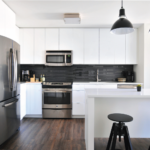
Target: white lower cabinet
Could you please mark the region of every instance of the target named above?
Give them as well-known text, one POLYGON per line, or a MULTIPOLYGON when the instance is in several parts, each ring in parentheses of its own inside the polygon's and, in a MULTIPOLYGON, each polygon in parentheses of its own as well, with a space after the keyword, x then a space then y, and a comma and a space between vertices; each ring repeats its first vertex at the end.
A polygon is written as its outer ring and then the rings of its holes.
POLYGON ((36 84, 28 83, 30 84, 26 84, 26 114, 29 115, 41 115, 42 113, 42 89, 41 84, 36 84))
POLYGON ((83 91, 73 91, 73 108, 72 115, 85 115, 85 92, 83 91))
POLYGON ((99 88, 106 89, 104 88, 111 89, 115 89, 117 88, 117 84, 106 84, 100 83, 102 84, 98 84, 94 83, 96 84, 73 84, 73 97, 72 95, 73 101, 72 99, 73 106, 72 115, 77 116, 85 115, 85 99, 86 101, 85 96, 85 88, 94 89, 99 88))
POLYGON ((21 121, 26 114, 26 84, 21 84, 20 87, 20 119, 21 121))

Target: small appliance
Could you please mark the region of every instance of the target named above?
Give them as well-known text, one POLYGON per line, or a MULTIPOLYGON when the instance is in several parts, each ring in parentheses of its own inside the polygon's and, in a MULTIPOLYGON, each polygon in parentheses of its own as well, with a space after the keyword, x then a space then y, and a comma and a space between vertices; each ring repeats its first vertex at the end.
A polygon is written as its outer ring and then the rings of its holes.
POLYGON ((22 70, 22 81, 26 81, 24 82, 29 81, 30 81, 30 71, 28 70, 22 70))
POLYGON ((135 78, 134 72, 132 71, 127 71, 125 72, 126 82, 134 82, 135 78))
POLYGON ((70 50, 59 51, 61 50, 58 51, 54 50, 48 50, 50 51, 46 51, 45 60, 45 65, 48 66, 71 66, 72 64, 72 57, 73 59, 72 55, 72 51, 70 50))

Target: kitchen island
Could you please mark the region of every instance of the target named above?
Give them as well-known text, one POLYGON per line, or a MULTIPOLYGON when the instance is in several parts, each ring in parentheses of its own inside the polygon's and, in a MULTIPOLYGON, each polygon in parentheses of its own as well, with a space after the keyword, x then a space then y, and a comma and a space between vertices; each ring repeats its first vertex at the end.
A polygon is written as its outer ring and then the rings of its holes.
POLYGON ((110 132, 113 122, 109 120, 107 116, 112 113, 121 113, 130 115, 133 117, 133 121, 129 123, 126 123, 129 129, 130 137, 133 138, 150 138, 150 89, 144 89, 140 92, 137 92, 136 89, 105 89, 95 88, 89 89, 85 89, 86 100, 85 109, 85 135, 86 149, 89 150, 94 150, 94 138, 108 138, 110 134, 110 132))

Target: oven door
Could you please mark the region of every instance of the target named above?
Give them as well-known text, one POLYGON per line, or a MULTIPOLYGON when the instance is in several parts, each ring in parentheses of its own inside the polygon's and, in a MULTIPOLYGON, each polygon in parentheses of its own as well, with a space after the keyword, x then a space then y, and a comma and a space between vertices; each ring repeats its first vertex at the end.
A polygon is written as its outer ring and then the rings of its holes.
POLYGON ((52 54, 46 53, 46 56, 45 65, 50 66, 65 66, 66 64, 66 57, 65 53, 50 53, 52 54))
POLYGON ((70 89, 43 89, 42 96, 42 108, 59 108, 57 109, 62 108, 72 108, 72 90, 70 89))

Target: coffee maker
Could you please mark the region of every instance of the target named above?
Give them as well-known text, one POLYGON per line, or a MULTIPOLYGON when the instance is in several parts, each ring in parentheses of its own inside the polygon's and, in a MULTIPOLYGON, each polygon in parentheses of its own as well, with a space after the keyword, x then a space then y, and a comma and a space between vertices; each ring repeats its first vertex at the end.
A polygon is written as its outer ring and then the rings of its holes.
POLYGON ((135 80, 135 76, 133 71, 127 71, 125 72, 126 82, 134 82, 135 80))
POLYGON ((21 74, 22 72, 22 81, 26 81, 24 82, 29 81, 30 81, 30 71, 28 70, 22 70, 21 74))

